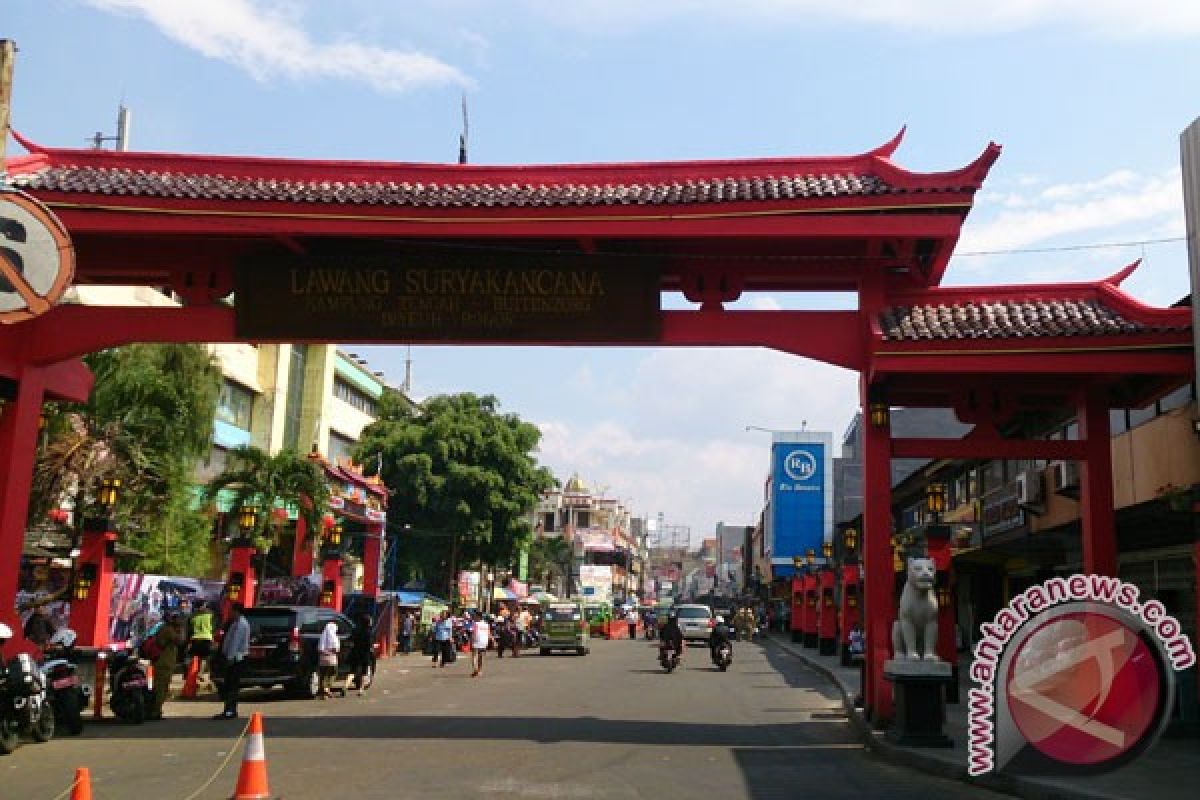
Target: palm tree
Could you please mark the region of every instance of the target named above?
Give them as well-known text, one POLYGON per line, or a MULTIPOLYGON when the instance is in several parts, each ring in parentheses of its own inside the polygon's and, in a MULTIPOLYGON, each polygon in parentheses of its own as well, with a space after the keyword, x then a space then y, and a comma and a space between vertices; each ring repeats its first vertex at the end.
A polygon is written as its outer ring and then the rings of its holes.
POLYGON ((310 535, 316 536, 320 530, 321 520, 329 503, 329 490, 323 470, 317 463, 288 449, 273 456, 254 446, 245 445, 230 451, 226 468, 206 485, 204 493, 205 504, 212 504, 221 492, 228 489, 233 492, 232 504, 235 509, 247 506, 258 507, 264 512, 257 516, 254 528, 246 533, 262 551, 276 539, 283 521, 270 512, 278 506, 295 506, 306 523, 310 535))

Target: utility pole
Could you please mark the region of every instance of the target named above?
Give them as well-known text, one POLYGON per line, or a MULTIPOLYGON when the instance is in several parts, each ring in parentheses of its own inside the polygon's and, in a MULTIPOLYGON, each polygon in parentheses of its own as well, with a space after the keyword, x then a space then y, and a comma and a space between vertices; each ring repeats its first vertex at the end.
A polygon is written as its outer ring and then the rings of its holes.
POLYGON ((0 42, 0 176, 6 175, 6 152, 11 110, 13 71, 16 50, 15 41, 3 38, 0 42))

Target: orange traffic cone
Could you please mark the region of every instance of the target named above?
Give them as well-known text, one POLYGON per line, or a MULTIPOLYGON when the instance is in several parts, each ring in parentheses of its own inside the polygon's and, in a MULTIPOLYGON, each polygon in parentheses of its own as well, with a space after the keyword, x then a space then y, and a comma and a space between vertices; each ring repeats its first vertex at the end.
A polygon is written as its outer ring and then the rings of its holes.
POLYGON ((234 794, 231 800, 267 800, 270 796, 263 739, 262 717, 260 712, 254 712, 251 717, 243 759, 234 794))
POLYGON ((85 767, 79 767, 76 771, 75 779, 70 796, 70 800, 92 800, 92 797, 89 768, 85 767))
POLYGON ((190 660, 186 675, 184 686, 182 692, 182 697, 191 699, 196 697, 197 691, 198 676, 201 662, 199 657, 193 656, 190 660))

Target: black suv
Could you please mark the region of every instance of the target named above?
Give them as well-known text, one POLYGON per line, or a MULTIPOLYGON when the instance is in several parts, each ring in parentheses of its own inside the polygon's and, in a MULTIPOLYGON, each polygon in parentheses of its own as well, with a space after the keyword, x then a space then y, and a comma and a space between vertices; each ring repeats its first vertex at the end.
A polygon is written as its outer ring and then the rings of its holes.
MULTIPOLYGON (((319 689, 317 646, 319 638, 327 623, 332 621, 336 624, 340 643, 338 677, 344 677, 350 670, 348 664, 353 624, 348 618, 330 609, 304 606, 264 606, 245 609, 243 613, 250 627, 249 649, 241 679, 242 687, 265 687, 280 685, 296 695, 307 698, 315 697, 319 689)), ((222 675, 217 671, 213 678, 220 687, 222 675)), ((365 679, 368 683, 372 679, 369 674, 365 679)))

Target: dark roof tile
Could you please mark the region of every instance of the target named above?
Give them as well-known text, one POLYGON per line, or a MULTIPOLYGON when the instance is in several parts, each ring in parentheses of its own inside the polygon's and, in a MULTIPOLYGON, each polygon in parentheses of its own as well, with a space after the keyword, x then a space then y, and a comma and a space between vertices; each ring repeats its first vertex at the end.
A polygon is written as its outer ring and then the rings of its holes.
POLYGON ((909 341, 1016 338, 1066 337, 1142 333, 1187 329, 1185 327, 1148 325, 1123 317, 1120 313, 1096 300, 1064 299, 1041 299, 1020 301, 970 302, 947 305, 942 303, 890 307, 879 316, 883 339, 887 341, 909 341))
MULTIPOLYGON (((170 198, 364 205, 383 205, 437 208, 470 207, 538 207, 691 204, 742 201, 762 201, 876 195, 904 192, 875 175, 854 173, 739 176, 717 176, 676 181, 620 184, 558 183, 537 184, 499 183, 416 183, 384 181, 309 181, 168 172, 85 166, 61 165, 9 177, 13 186, 34 191, 170 198)), ((944 191, 962 191, 964 187, 948 186, 944 191)))

